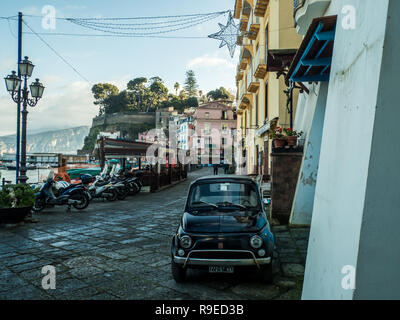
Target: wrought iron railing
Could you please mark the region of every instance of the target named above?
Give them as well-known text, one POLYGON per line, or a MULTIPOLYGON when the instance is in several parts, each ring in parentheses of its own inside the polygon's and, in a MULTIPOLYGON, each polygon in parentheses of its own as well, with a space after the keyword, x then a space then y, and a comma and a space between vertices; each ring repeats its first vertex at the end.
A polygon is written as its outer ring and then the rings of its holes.
POLYGON ((296 14, 297 10, 304 6, 306 0, 294 0, 294 15, 296 14))

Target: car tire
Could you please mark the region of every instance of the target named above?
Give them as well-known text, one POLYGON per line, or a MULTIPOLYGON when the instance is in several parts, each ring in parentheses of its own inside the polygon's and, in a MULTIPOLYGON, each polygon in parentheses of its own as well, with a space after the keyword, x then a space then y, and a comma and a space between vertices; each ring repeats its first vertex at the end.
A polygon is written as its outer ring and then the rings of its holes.
POLYGON ((273 267, 272 262, 265 266, 261 266, 261 273, 263 282, 271 284, 273 280, 273 267))
POLYGON ((171 268, 173 279, 178 283, 182 283, 186 281, 186 268, 185 268, 180 264, 175 263, 172 259, 171 262, 171 268))

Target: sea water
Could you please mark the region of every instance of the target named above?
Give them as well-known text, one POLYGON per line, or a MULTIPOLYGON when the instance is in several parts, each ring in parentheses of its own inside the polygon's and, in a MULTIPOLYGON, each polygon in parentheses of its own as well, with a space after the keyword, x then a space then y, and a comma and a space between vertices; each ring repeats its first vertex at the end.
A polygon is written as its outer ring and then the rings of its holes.
MULTIPOLYGON (((36 183, 41 182, 46 179, 51 169, 37 169, 35 170, 28 170, 27 173, 27 177, 30 179, 26 182, 32 184, 36 183)), ((15 170, 0 170, 0 186, 4 177, 6 181, 11 181, 11 183, 15 183, 16 178, 16 174, 15 170)))

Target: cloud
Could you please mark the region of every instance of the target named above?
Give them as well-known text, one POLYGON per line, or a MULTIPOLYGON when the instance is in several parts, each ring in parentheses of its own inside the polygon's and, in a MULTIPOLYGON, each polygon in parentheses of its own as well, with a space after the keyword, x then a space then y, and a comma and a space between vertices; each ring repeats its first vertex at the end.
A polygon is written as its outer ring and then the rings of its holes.
MULTIPOLYGON (((77 81, 67 85, 58 87, 53 84, 46 88, 43 99, 38 102, 37 106, 33 108, 29 107, 28 122, 28 130, 41 131, 74 127, 85 125, 91 125, 91 120, 98 113, 98 109, 93 103, 93 98, 91 92, 91 86, 85 82, 77 81)), ((14 134, 16 129, 16 104, 12 102, 11 98, 5 94, 0 97, 0 135, 14 134)))
POLYGON ((235 69, 236 66, 234 62, 225 58, 220 57, 218 53, 217 53, 210 55, 211 54, 206 54, 202 56, 198 57, 195 58, 189 61, 186 66, 191 69, 211 68, 226 69, 231 69, 229 70, 235 69))

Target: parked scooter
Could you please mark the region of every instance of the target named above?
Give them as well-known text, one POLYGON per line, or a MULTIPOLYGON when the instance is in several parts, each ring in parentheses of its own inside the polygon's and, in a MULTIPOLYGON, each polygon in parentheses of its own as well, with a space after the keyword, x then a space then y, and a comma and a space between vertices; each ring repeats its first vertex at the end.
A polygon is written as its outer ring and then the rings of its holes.
POLYGON ((89 198, 86 192, 85 188, 83 184, 72 184, 65 188, 61 189, 57 193, 57 197, 53 191, 53 187, 56 182, 54 180, 54 172, 51 171, 45 184, 41 187, 40 192, 36 194, 36 199, 33 208, 34 211, 39 212, 46 208, 48 206, 64 205, 68 205, 68 210, 69 212, 72 206, 78 210, 82 210, 87 208, 89 204, 89 198))

